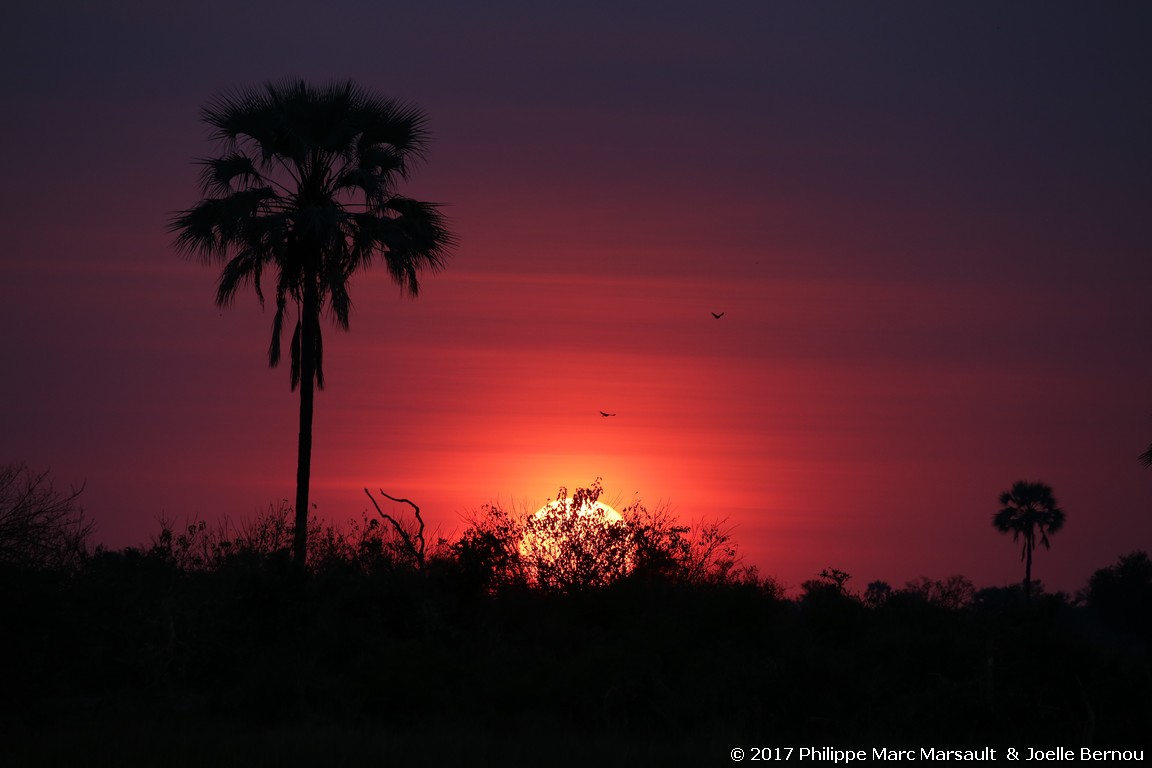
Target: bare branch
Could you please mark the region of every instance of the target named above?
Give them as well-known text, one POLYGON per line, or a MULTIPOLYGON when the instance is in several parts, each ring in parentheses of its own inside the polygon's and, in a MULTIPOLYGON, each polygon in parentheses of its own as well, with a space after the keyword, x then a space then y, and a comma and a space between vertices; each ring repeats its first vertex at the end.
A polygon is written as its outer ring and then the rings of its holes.
POLYGON ((83 485, 68 492, 57 491, 47 471, 36 472, 23 464, 0 465, 0 562, 25 567, 67 567, 73 565, 85 553, 86 541, 93 528, 93 522, 86 518, 77 500, 83 490, 83 485))
POLYGON ((411 501, 405 498, 397 498, 388 494, 381 489, 379 491, 382 496, 394 502, 407 504, 413 508, 419 527, 414 537, 393 517, 382 510, 367 488, 364 488, 364 492, 372 502, 379 515, 391 525, 404 542, 405 548, 421 570, 424 566, 425 556, 425 540, 424 536, 425 524, 421 516, 419 507, 411 501))

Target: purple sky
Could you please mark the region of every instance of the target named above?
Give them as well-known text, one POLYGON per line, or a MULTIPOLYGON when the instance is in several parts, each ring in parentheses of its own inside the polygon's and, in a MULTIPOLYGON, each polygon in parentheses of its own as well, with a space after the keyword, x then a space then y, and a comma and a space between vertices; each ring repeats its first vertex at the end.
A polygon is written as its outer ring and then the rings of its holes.
POLYGON ((317 399, 313 485, 320 514, 335 521, 360 516, 364 485, 416 500, 446 536, 487 501, 529 506, 602 475, 608 500, 670 504, 683 519, 726 517, 749 563, 793 586, 831 565, 854 574, 850 587, 962 573, 984 586, 1021 579, 1018 549, 990 526, 999 494, 1020 479, 1050 483, 1069 520, 1034 567, 1048 587, 1073 590, 1123 552, 1152 548, 1152 476, 1135 459, 1152 441, 1152 99, 1152 9, 1141 3, 1040 2, 820 3, 583 3, 561 12, 536 3, 385 5, 373 2, 200 3, 178 9, 146 4, 71 3, 3 11, 5 116, 0 125, 0 327, 0 458, 51 469, 60 486, 87 481, 83 501, 106 545, 140 544, 156 531, 156 518, 242 518, 294 494, 297 402, 284 371, 265 363, 271 317, 246 293, 229 309, 214 307, 215 272, 177 257, 165 228, 172 213, 197 201, 195 159, 212 153, 198 109, 217 92, 296 75, 319 83, 339 77, 422 106, 435 138, 407 193, 445 203, 460 243, 445 273, 425 277, 419 299, 404 299, 381 270, 354 279, 351 332, 327 331, 327 388, 317 399))

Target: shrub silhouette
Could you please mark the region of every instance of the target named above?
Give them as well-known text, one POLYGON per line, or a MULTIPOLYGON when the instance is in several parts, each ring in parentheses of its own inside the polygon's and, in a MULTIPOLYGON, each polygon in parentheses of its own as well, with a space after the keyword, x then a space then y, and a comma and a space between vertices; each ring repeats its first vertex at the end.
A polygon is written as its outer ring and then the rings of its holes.
POLYGON ((903 592, 916 595, 929 603, 952 609, 961 609, 971 604, 975 597, 976 591, 972 582, 962 575, 954 575, 944 579, 932 579, 925 577, 907 583, 903 592))
MULTIPOLYGON (((1087 606, 1038 592, 1026 611, 1022 585, 982 591, 969 603, 965 578, 920 579, 897 591, 873 581, 862 600, 851 592, 848 573, 827 567, 796 600, 785 599, 776 585, 732 564, 735 549, 718 527, 680 525, 665 510, 647 516, 633 508, 630 571, 605 584, 541 587, 530 582, 521 543, 527 516, 490 509, 453 544, 432 546, 422 568, 396 527, 368 516, 315 534, 307 579, 291 561, 293 509, 285 502, 240 525, 168 524, 150 545, 113 552, 98 550, 73 571, 0 569, 0 616, 15 663, 0 687, 0 746, 5 733, 28 733, 37 750, 68 741, 50 736, 78 725, 99 734, 112 723, 134 733, 170 734, 173 724, 210 735, 223 722, 245 734, 279 728, 307 734, 314 727, 348 727, 350 739, 374 743, 437 742, 463 735, 481 735, 494 761, 536 734, 599 747, 615 756, 657 740, 678 745, 669 763, 707 764, 718 743, 778 734, 835 746, 886 741, 980 747, 1066 740, 1118 746, 1143 740, 1152 708, 1147 650, 1085 619, 1106 606, 1116 577, 1138 595, 1147 584, 1147 558, 1137 553, 1095 575, 1087 606)), ((210 736, 198 741, 195 764, 211 764, 210 736)), ((39 764, 75 764, 56 751, 39 764)), ((122 763, 140 762, 129 741, 122 763)), ((566 753, 556 764, 588 764, 566 753)), ((396 517, 412 542, 412 522, 396 517)), ((645 762, 636 749, 630 764, 645 762)))
POLYGON ((697 584, 758 579, 755 569, 740 569, 738 551, 720 522, 703 522, 695 526, 679 524, 665 507, 650 512, 640 501, 621 509, 619 520, 598 503, 602 490, 599 478, 587 488, 579 488, 569 497, 566 488, 560 488, 556 499, 535 513, 514 513, 494 505, 483 506, 451 549, 461 568, 477 584, 489 589, 512 586, 527 587, 554 592, 570 592, 603 587, 626 579, 697 584))
POLYGON ((878 580, 869 583, 862 597, 863 603, 871 608, 877 608, 885 604, 894 594, 892 587, 886 581, 878 580))
POLYGON ((1136 551, 1119 558, 1115 565, 1097 570, 1090 579, 1085 597, 1088 605, 1104 624, 1125 631, 1142 634, 1146 640, 1152 641, 1152 560, 1145 551, 1136 551))
POLYGON ((64 568, 77 566, 87 551, 87 540, 93 529, 93 522, 86 518, 78 500, 84 486, 65 492, 57 490, 47 471, 37 472, 22 463, 0 464, 0 564, 22 568, 64 568))
POLYGON ((808 580, 802 583, 803 600, 816 599, 828 595, 837 598, 853 598, 846 585, 851 578, 851 574, 836 568, 829 567, 822 570, 816 579, 808 580))
POLYGON ((564 592, 606 586, 626 576, 634 566, 634 533, 629 524, 597 503, 602 491, 598 480, 589 489, 578 488, 569 500, 566 488, 560 488, 556 500, 523 521, 521 527, 520 552, 530 584, 540 589, 564 592))

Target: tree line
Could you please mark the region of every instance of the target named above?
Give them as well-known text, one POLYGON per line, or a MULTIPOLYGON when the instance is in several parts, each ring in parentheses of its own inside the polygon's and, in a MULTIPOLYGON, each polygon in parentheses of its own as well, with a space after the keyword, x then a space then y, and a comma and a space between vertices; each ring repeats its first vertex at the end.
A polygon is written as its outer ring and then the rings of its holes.
POLYGON ((962 576, 917 579, 900 587, 873 581, 857 589, 850 573, 828 566, 789 597, 779 582, 741 564, 738 549, 721 524, 685 525, 663 510, 623 509, 619 526, 578 511, 597 499, 595 483, 542 514, 481 506, 458 538, 427 536, 417 506, 371 492, 377 507, 341 527, 310 517, 309 560, 302 570, 293 558, 295 510, 286 500, 245 521, 162 523, 146 543, 121 549, 68 545, 74 557, 0 562, 0 621, 12 663, 0 696, 0 747, 26 734, 28 754, 51 754, 72 765, 74 755, 44 751, 44 735, 79 727, 157 733, 194 729, 180 748, 204 763, 218 740, 195 736, 225 728, 334 727, 354 729, 367 751, 379 734, 438 743, 480 730, 499 763, 508 751, 539 747, 545 739, 572 739, 635 759, 639 743, 658 736, 677 746, 669 760, 700 755, 733 738, 815 739, 840 746, 878 739, 983 746, 1033 740, 1115 747, 1138 746, 1152 711, 1146 692, 1152 681, 1152 560, 1136 551, 1093 573, 1079 594, 1048 593, 1040 582, 982 589, 962 576))

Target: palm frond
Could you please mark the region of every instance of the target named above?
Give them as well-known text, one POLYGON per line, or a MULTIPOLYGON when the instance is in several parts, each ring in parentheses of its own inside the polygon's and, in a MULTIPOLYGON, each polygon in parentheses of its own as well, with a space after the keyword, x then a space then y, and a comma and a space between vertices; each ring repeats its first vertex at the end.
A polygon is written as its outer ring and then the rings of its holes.
POLYGON ((238 179, 246 188, 257 187, 266 187, 263 176, 259 173, 250 157, 239 152, 231 152, 221 157, 202 160, 201 182, 205 195, 227 196, 237 191, 232 185, 238 179))
POLYGON ((348 330, 352 305, 348 289, 351 271, 345 267, 346 261, 338 262, 334 260, 326 268, 324 278, 324 286, 327 290, 329 297, 329 310, 336 323, 344 330, 348 330))
POLYGON ((290 374, 291 390, 294 391, 299 384, 301 379, 301 321, 297 320, 291 342, 291 369, 290 374))
POLYGON ((415 200, 407 197, 396 195, 389 200, 387 207, 396 217, 391 220, 404 234, 411 252, 419 252, 428 263, 428 267, 434 270, 441 270, 446 252, 456 245, 456 239, 448 229, 446 217, 440 212, 441 204, 415 200))
POLYGON ((227 306, 231 304, 239 287, 251 281, 254 285, 258 300, 262 306, 264 301, 260 281, 264 255, 260 251, 246 248, 237 252, 235 256, 224 266, 219 279, 216 302, 218 306, 227 306))
POLYGON ((1152 445, 1150 445, 1148 449, 1138 457, 1138 461, 1146 468, 1152 468, 1152 445))
POLYGON ((197 256, 210 263, 222 260, 230 249, 247 243, 251 225, 277 196, 272 187, 258 187, 238 191, 221 198, 206 198, 191 209, 177 213, 170 222, 169 231, 176 233, 175 246, 178 251, 187 256, 197 256))
POLYGON ((314 373, 316 382, 319 389, 323 390, 324 386, 323 361, 323 350, 322 331, 317 316, 313 330, 315 369, 314 373))
POLYGON ((286 303, 285 289, 283 285, 277 285, 276 306, 273 320, 272 333, 268 352, 269 356, 269 367, 277 367, 281 357, 281 340, 283 321, 286 303))
MULTIPOLYGON (((366 155, 370 147, 378 145, 391 145, 400 156, 418 159, 423 157, 429 139, 424 112, 416 107, 398 100, 367 97, 363 102, 360 114, 361 131, 357 144, 357 154, 366 155)), ((399 171, 402 178, 406 178, 408 168, 407 164, 399 171)))
POLYGON ((393 216, 385 217, 365 213, 354 216, 349 223, 352 248, 351 255, 358 265, 368 265, 378 253, 383 256, 389 276, 411 295, 416 296, 419 291, 419 273, 425 270, 436 272, 444 267, 448 251, 454 245, 454 241, 436 204, 417 201, 403 197, 395 196, 389 199, 389 209, 393 216))

